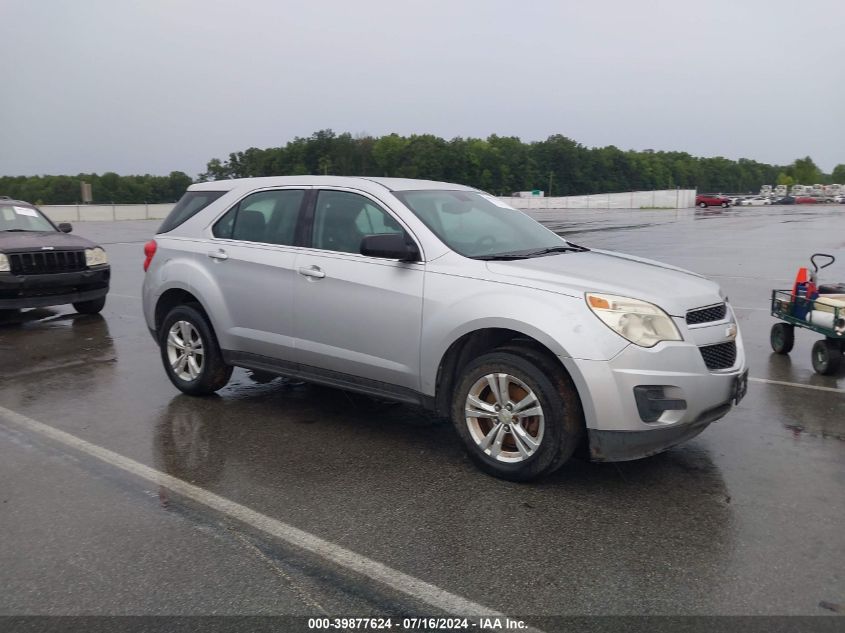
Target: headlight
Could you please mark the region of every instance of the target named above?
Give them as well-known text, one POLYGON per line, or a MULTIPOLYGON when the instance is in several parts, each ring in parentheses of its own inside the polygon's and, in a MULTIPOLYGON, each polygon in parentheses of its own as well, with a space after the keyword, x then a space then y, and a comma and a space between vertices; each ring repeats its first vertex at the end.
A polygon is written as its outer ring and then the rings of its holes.
POLYGON ((108 259, 105 250, 99 247, 85 250, 86 264, 89 267, 103 265, 108 263, 108 259))
POLYGON ((620 296, 592 293, 586 293, 586 301, 593 313, 615 332, 636 345, 649 348, 662 341, 679 341, 683 339, 674 322, 662 309, 655 305, 644 301, 620 296))
POLYGON ((10 266, 8 258, 5 254, 0 253, 0 272, 10 272, 10 266))

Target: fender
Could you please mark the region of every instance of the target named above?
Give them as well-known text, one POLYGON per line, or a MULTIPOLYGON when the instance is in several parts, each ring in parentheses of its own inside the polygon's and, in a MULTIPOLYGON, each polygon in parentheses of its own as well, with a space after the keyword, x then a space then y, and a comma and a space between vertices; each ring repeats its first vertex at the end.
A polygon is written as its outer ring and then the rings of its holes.
POLYGON ((426 282, 426 297, 424 301, 421 340, 421 389, 427 396, 435 393, 438 368, 449 347, 461 337, 471 332, 488 328, 504 328, 519 332, 538 341, 560 358, 609 360, 627 346, 627 342, 614 333, 589 312, 583 299, 541 290, 446 275, 431 275, 426 282), (452 302, 431 300, 431 297, 462 297, 452 302))
POLYGON ((163 264, 150 271, 157 278, 152 282, 157 291, 151 302, 151 313, 148 317, 148 324, 154 319, 155 309, 160 299, 168 290, 177 289, 187 291, 196 298, 207 314, 221 347, 225 348, 228 341, 228 331, 231 326, 232 318, 219 286, 203 267, 189 257, 180 256, 167 259, 163 264))

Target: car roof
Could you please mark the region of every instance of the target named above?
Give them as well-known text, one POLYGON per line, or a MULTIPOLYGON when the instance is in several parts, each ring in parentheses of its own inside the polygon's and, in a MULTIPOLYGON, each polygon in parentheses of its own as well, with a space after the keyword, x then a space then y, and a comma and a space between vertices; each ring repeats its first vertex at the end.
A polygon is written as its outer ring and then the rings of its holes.
POLYGON ((187 191, 229 191, 242 188, 249 189, 278 186, 306 185, 311 186, 334 186, 354 188, 370 192, 375 194, 385 190, 392 191, 427 190, 446 190, 477 191, 477 189, 463 185, 438 181, 380 177, 357 177, 305 175, 301 176, 280 176, 219 180, 193 184, 189 187, 187 191))
POLYGON ((14 199, 8 196, 0 196, 0 204, 8 204, 23 205, 35 208, 33 204, 25 201, 14 199))

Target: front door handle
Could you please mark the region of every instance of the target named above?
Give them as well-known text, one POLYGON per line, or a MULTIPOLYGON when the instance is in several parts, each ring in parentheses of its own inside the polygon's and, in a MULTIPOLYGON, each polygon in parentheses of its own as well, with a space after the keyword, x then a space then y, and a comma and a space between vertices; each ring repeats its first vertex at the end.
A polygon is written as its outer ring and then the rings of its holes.
POLYGON ((208 257, 217 260, 224 260, 228 259, 228 255, 223 249, 219 249, 216 251, 209 251, 207 254, 208 257))
POLYGON ((298 273, 306 277, 321 279, 326 276, 325 272, 316 266, 311 266, 307 267, 301 267, 298 269, 298 273))

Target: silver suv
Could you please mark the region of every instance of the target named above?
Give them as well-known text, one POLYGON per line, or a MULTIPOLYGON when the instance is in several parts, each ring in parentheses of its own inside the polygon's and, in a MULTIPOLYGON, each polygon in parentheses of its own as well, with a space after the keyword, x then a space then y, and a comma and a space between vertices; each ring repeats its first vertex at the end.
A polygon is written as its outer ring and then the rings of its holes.
POLYGON ((192 395, 210 394, 225 386, 235 365, 420 405, 450 418, 473 460, 486 472, 506 479, 527 480, 555 471, 585 442, 594 461, 628 460, 651 455, 695 436, 742 398, 748 385, 744 351, 732 309, 716 284, 696 274, 649 260, 576 246, 489 194, 461 185, 404 179, 303 176, 228 180, 192 185, 145 249, 144 313, 170 379, 179 390, 192 395))

